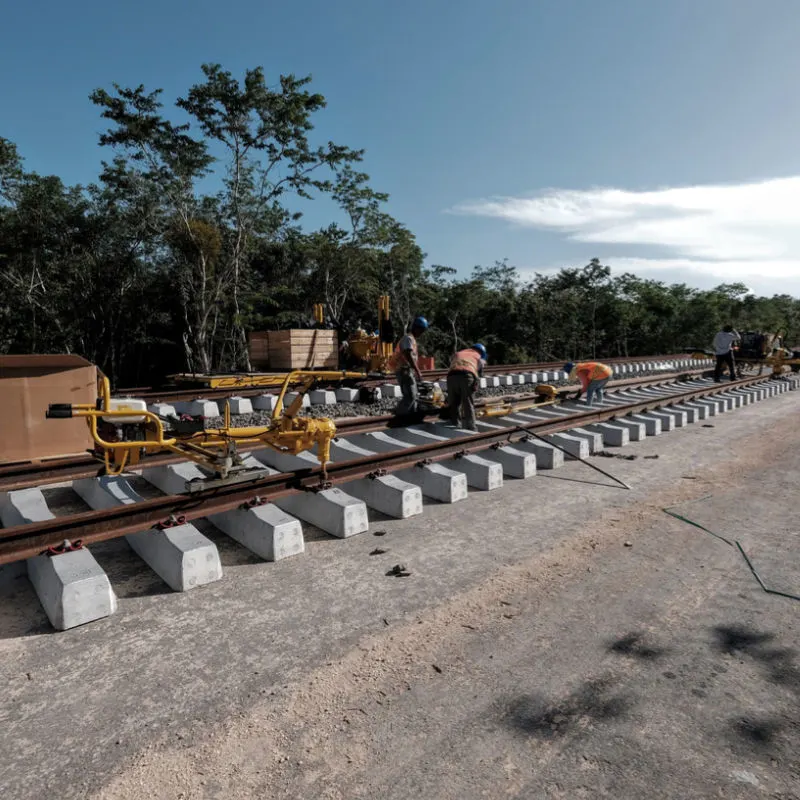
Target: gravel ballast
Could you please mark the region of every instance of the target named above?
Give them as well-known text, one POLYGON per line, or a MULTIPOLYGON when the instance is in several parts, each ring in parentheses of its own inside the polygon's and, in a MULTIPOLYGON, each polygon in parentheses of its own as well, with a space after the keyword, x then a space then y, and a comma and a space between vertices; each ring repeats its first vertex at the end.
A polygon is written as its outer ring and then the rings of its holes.
MULTIPOLYGON (((331 405, 312 406, 301 410, 300 415, 313 418, 326 417, 336 419, 375 416, 381 416, 393 413, 398 401, 394 399, 382 399, 372 404, 356 403, 339 403, 331 405)), ((481 389, 476 392, 476 399, 526 394, 533 394, 533 384, 519 385, 481 389)), ((238 427, 266 425, 271 417, 271 412, 255 410, 252 414, 232 415, 232 423, 238 427)), ((687 369, 655 369, 636 373, 637 378, 662 376, 666 378, 686 373, 687 369)), ((576 392, 579 384, 563 379, 547 381, 546 383, 558 387, 575 386, 576 392)), ((208 428, 221 427, 224 419, 220 416, 207 418, 208 428)), ((611 380, 622 380, 635 376, 616 376, 611 380)), ((440 384, 445 391, 446 381, 442 380, 440 384)))

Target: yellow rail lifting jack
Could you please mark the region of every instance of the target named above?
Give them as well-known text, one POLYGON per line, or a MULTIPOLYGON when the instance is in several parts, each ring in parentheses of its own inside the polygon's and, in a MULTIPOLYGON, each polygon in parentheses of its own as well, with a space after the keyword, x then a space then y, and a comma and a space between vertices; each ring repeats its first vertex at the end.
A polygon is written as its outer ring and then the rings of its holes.
POLYGON ((327 479, 326 467, 330 457, 330 445, 336 434, 336 427, 332 419, 299 417, 304 395, 319 381, 331 381, 364 377, 359 373, 324 371, 295 371, 286 375, 269 423, 261 426, 232 427, 229 404, 225 403, 223 426, 208 429, 203 418, 163 418, 147 409, 144 401, 111 397, 109 380, 98 372, 98 399, 96 404, 51 404, 46 414, 48 418, 85 417, 95 446, 95 453, 103 460, 102 474, 115 476, 137 465, 147 453, 173 452, 193 461, 209 474, 209 478, 186 481, 187 492, 196 492, 227 485, 255 480, 271 473, 269 469, 252 467, 244 463, 238 447, 266 445, 279 452, 295 455, 315 448, 322 470, 323 482, 327 479), (296 395, 288 408, 284 408, 285 394, 291 384, 299 384, 296 395))

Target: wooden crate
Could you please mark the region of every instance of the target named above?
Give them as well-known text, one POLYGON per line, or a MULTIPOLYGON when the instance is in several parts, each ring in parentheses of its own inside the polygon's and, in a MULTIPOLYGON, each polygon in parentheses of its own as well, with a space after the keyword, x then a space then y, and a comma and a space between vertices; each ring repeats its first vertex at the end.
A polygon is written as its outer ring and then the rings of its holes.
POLYGON ((291 329, 280 331, 268 331, 268 349, 269 365, 271 369, 285 370, 302 369, 338 369, 338 337, 336 331, 324 329, 316 330, 291 329))
POLYGON ((259 370, 268 369, 270 365, 269 360, 269 336, 268 332, 251 332, 248 337, 250 361, 253 368, 259 370))

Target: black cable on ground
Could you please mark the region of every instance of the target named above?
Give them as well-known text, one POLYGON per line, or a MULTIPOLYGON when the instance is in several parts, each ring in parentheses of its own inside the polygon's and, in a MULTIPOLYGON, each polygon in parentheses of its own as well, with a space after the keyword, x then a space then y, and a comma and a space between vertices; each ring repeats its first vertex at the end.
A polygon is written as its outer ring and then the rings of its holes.
POLYGON ((772 589, 766 586, 749 558, 739 542, 736 540, 736 546, 743 557, 749 568, 752 573, 763 590, 767 593, 785 597, 791 599, 800 601, 800 596, 772 589))
MULTIPOLYGON (((730 546, 735 546, 734 542, 722 536, 687 518, 672 511, 671 507, 662 509, 667 514, 677 519, 695 527, 721 540, 730 546)), ((712 495, 708 495, 691 502, 698 502, 701 500, 708 499, 712 495)))
MULTIPOLYGON (((672 507, 662 509, 665 513, 677 519, 695 527, 723 541, 728 545, 736 548, 744 559, 749 569, 764 592, 770 594, 784 597, 795 600, 800 601, 800 595, 792 594, 769 588, 763 581, 741 544, 738 540, 730 540, 712 531, 698 523, 672 511, 672 507)), ((708 499, 712 495, 708 495, 691 502, 698 502, 701 500, 708 499)))
POLYGON ((631 487, 623 481, 614 476, 587 460, 578 458, 564 448, 545 438, 537 434, 532 431, 520 428, 520 431, 524 432, 527 436, 531 436, 556 449, 562 452, 571 459, 579 461, 583 463, 614 481, 626 490, 631 490, 631 487))

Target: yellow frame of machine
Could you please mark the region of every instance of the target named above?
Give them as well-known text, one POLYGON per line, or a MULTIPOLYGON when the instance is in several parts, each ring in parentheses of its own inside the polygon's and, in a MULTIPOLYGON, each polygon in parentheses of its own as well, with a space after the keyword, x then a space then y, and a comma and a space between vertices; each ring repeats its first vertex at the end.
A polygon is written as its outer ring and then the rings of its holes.
POLYGON ((295 455, 318 446, 318 457, 324 472, 330 457, 330 444, 336 434, 335 422, 327 418, 297 418, 305 393, 319 380, 341 380, 361 377, 360 373, 321 371, 293 371, 284 377, 270 424, 262 426, 231 427, 230 406, 226 400, 224 410, 224 425, 220 428, 206 429, 183 436, 166 436, 163 422, 159 416, 150 411, 122 407, 116 410, 110 408, 111 396, 109 379, 98 370, 98 391, 101 408, 90 404, 71 404, 71 416, 85 418, 94 443, 103 450, 106 475, 119 475, 127 468, 139 462, 141 454, 147 452, 171 451, 220 472, 220 449, 227 458, 235 453, 236 445, 250 445, 265 444, 278 451, 295 455), (98 430, 98 418, 124 418, 133 416, 141 419, 146 426, 147 439, 115 442, 104 439, 98 430), (284 412, 284 399, 289 385, 301 383, 296 397, 284 412))

